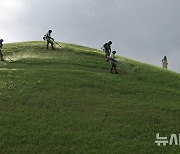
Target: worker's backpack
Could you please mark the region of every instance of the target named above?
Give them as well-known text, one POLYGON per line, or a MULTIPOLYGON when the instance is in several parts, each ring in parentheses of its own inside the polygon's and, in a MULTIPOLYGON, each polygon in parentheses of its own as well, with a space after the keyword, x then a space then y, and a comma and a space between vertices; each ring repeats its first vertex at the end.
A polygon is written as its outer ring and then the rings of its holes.
POLYGON ((105 48, 107 47, 108 43, 106 43, 102 46, 105 48))

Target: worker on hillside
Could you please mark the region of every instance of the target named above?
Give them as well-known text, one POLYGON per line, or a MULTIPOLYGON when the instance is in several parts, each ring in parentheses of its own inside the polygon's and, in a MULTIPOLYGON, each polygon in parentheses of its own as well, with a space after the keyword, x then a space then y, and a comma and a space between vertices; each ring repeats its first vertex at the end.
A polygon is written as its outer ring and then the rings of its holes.
POLYGON ((110 40, 109 42, 104 44, 103 47, 104 48, 106 61, 109 61, 109 57, 111 53, 111 48, 112 42, 110 40))
POLYGON ((113 73, 113 69, 114 69, 116 74, 118 74, 117 69, 116 70, 117 65, 116 64, 117 60, 115 60, 115 57, 116 51, 112 51, 112 52, 109 57, 111 68, 110 69, 110 73, 113 73))
POLYGON ((47 35, 44 35, 43 39, 47 41, 47 50, 49 46, 49 42, 50 43, 53 51, 54 49, 55 51, 54 44, 54 38, 51 37, 52 30, 50 30, 45 34, 47 35))
POLYGON ((2 52, 1 51, 3 47, 3 39, 0 39, 0 57, 1 61, 4 61, 2 52))
POLYGON ((162 60, 162 67, 166 69, 167 69, 168 64, 167 57, 165 55, 164 58, 162 60))

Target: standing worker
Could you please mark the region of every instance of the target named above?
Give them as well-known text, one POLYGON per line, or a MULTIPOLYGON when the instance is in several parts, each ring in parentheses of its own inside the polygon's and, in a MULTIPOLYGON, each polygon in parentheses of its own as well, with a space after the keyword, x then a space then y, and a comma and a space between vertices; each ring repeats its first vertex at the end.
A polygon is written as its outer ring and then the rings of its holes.
POLYGON ((113 73, 113 69, 114 69, 116 74, 118 74, 117 69, 116 70, 117 65, 116 64, 117 60, 115 60, 115 57, 116 51, 112 51, 112 54, 111 52, 109 59, 110 57, 110 62, 111 68, 110 69, 110 73, 113 73))
POLYGON ((49 42, 50 43, 53 51, 54 49, 55 51, 54 44, 54 38, 51 37, 52 30, 49 30, 46 35, 44 35, 43 39, 46 40, 47 40, 47 50, 49 46, 49 42))
POLYGON ((104 44, 103 46, 104 48, 106 61, 109 61, 109 57, 111 52, 111 48, 112 42, 110 40, 109 42, 104 44))
POLYGON ((0 55, 1 61, 4 61, 2 52, 1 52, 3 45, 2 41, 3 43, 3 39, 0 39, 0 55))
POLYGON ((164 58, 162 60, 162 67, 166 69, 167 69, 168 64, 167 57, 165 55, 164 58))

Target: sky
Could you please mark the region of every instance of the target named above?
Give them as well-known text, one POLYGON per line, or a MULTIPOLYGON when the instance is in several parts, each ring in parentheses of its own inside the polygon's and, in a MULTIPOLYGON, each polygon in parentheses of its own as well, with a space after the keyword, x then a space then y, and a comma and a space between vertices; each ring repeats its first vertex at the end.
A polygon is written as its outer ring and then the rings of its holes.
POLYGON ((169 65, 169 69, 180 73, 180 4, 180 0, 0 0, 0 38, 4 38, 4 43, 11 42, 42 40, 43 35, 51 28, 53 31, 52 36, 57 41, 82 45, 94 48, 99 49, 103 46, 103 44, 111 40, 113 42, 112 49, 117 51, 118 55, 143 62, 155 65, 161 67, 161 61, 165 55, 167 57, 169 65))

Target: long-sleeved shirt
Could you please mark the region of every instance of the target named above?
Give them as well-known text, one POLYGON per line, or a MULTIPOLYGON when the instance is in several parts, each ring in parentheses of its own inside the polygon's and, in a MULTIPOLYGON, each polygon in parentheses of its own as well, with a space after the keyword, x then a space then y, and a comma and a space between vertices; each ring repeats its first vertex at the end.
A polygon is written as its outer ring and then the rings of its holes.
POLYGON ((51 33, 48 31, 46 34, 46 38, 51 38, 51 33))
POLYGON ((109 57, 111 59, 109 60, 116 61, 115 58, 115 54, 113 53, 111 53, 109 57))
POLYGON ((109 52, 111 52, 111 45, 107 43, 105 44, 104 45, 104 49, 109 52))

